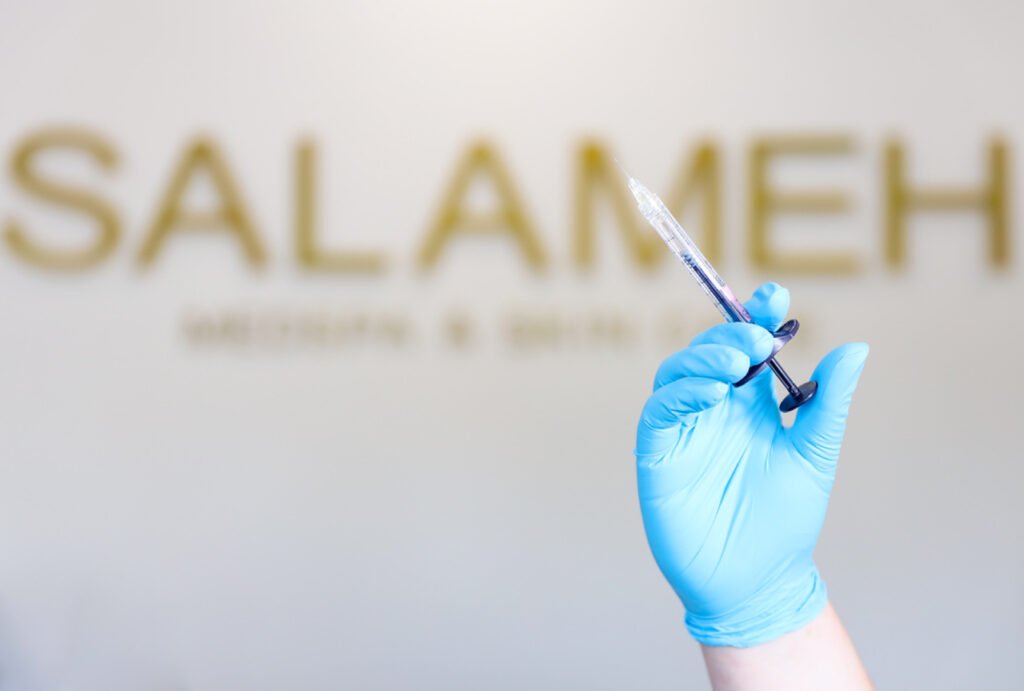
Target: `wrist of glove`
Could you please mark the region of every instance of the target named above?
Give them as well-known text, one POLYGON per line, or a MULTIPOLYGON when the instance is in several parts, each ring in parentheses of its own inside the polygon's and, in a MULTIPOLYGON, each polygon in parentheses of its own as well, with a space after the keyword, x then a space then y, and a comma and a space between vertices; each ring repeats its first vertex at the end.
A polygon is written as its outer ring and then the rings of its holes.
POLYGON ((796 566, 778 581, 767 583, 746 600, 725 611, 701 612, 699 605, 687 606, 685 620, 686 626, 693 638, 703 645, 716 646, 749 647, 764 643, 801 628, 810 623, 824 609, 828 599, 826 586, 814 564, 810 562, 796 566))

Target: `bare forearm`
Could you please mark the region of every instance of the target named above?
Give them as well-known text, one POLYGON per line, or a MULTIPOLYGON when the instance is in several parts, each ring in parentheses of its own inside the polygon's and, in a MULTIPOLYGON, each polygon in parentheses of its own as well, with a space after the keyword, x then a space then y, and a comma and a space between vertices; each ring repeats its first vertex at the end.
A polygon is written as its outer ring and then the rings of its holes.
POLYGON ((847 633, 834 609, 829 603, 819 616, 803 628, 766 643, 748 648, 701 646, 712 686, 715 691, 768 691, 777 689, 791 691, 809 690, 820 691, 862 691, 874 688, 847 633))

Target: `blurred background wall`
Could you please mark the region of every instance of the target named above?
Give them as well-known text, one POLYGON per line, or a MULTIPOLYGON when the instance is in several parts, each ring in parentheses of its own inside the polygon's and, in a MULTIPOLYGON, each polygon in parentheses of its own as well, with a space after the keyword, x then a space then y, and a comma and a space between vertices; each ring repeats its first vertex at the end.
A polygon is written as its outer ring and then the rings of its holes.
POLYGON ((1020 179, 1013 174, 1024 151, 1021 6, 1008 2, 433 2, 185 2, 157 4, 121 1, 4 3, 0 11, 0 687, 6 691, 106 690, 703 688, 700 654, 682 626, 683 611, 648 555, 636 504, 632 452, 634 425, 657 364, 718 315, 622 200, 621 182, 608 172, 612 156, 672 203, 739 293, 772 279, 789 287, 804 329, 784 358, 793 373, 809 373, 820 356, 846 340, 867 340, 873 349, 856 401, 818 558, 836 604, 881 688, 1011 689, 1022 685, 1021 345, 1020 179))

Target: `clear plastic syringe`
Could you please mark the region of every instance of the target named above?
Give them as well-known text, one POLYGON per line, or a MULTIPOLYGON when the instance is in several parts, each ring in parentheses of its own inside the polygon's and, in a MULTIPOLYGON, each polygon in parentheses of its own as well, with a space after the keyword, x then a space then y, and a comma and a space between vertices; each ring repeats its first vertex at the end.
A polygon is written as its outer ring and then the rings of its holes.
MULTIPOLYGON (((637 203, 641 213, 672 251, 683 263, 726 319, 733 322, 754 323, 752 317, 728 286, 724 282, 693 241, 657 195, 649 190, 631 176, 625 174, 628 180, 628 186, 637 203)), ((764 362, 752 366, 750 372, 735 385, 739 386, 750 380, 766 366, 770 367, 789 394, 780 405, 780 409, 787 413, 812 399, 818 386, 812 381, 798 386, 775 359, 775 355, 795 334, 800 324, 795 320, 791 320, 775 331, 775 344, 770 358, 764 362)))

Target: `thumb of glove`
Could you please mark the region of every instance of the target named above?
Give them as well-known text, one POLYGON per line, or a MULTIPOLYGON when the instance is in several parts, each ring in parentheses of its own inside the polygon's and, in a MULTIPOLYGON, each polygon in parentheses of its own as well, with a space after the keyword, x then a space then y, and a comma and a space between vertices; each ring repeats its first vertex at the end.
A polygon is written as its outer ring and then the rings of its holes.
POLYGON ((811 378, 819 384, 817 394, 813 400, 799 409, 790 437, 794 448, 801 456, 821 471, 830 472, 834 470, 844 435, 849 407, 869 351, 868 345, 864 343, 850 343, 839 347, 824 357, 811 378))

